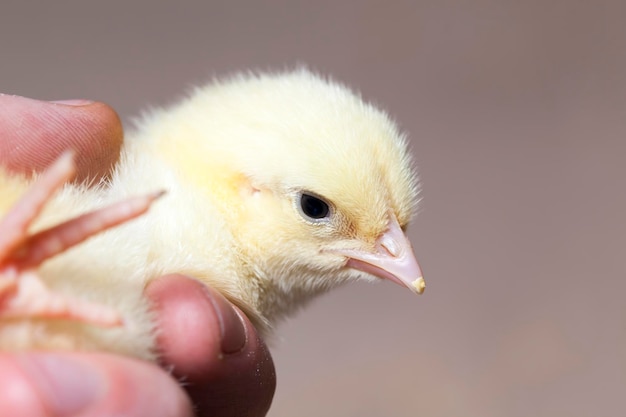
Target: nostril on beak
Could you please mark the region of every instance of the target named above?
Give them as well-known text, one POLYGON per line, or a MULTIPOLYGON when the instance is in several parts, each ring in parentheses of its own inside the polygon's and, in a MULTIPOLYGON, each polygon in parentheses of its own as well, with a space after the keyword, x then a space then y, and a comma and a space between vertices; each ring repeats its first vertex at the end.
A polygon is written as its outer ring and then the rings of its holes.
POLYGON ((386 250, 391 256, 396 257, 400 256, 401 252, 401 248, 399 244, 394 239, 389 236, 385 235, 381 241, 380 246, 386 250))

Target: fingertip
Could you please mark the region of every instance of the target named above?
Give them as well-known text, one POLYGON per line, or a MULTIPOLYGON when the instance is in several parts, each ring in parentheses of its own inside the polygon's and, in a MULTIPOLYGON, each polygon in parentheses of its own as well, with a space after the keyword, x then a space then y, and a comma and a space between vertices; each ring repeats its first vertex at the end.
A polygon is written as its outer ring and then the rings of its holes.
POLYGON ((133 359, 106 354, 93 353, 31 352, 30 353, 4 354, 0 355, 0 372, 4 381, 0 386, 0 404, 2 416, 56 417, 110 415, 122 415, 130 417, 151 416, 172 416, 189 417, 193 416, 191 402, 177 383, 159 368, 152 364, 133 359))
POLYGON ((205 286, 193 279, 179 275, 169 275, 153 281, 145 291, 154 304, 159 328, 158 342, 163 364, 172 368, 174 375, 185 381, 187 388, 199 410, 199 415, 224 416, 244 415, 249 416, 264 416, 270 408, 276 385, 276 375, 273 361, 266 345, 252 324, 242 312, 231 304, 218 292, 205 286))
POLYGON ((72 105, 67 102, 46 102, 18 96, 0 95, 0 163, 11 171, 28 174, 33 171, 41 171, 52 163, 65 149, 74 149, 77 154, 77 180, 84 181, 108 175, 118 159, 123 139, 123 128, 119 117, 115 111, 105 103, 79 100, 72 100, 72 105))

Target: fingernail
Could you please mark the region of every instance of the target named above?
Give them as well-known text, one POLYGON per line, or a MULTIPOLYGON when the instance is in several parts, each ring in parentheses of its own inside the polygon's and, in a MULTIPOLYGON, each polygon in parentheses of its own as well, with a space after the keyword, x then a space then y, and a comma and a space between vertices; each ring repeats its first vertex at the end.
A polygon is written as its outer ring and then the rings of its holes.
POLYGON ((42 399, 46 407, 50 410, 52 415, 61 417, 66 416, 73 416, 97 400, 103 392, 103 383, 100 373, 83 362, 66 357, 52 354, 33 354, 22 357, 21 364, 26 373, 30 376, 31 380, 42 399))
POLYGON ((94 101, 85 99, 70 99, 68 100, 57 100, 49 101, 52 103, 65 105, 74 106, 81 106, 88 105, 94 103, 94 101))
POLYGON ((222 295, 211 289, 207 288, 208 298, 215 312, 219 322, 221 339, 221 349, 223 353, 227 354, 239 352, 244 348, 247 338, 245 326, 242 319, 233 307, 222 295))

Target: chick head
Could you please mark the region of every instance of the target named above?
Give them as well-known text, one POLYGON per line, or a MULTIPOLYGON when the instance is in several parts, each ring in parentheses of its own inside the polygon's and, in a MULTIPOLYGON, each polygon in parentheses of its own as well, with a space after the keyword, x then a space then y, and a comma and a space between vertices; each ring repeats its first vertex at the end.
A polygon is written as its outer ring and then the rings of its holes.
POLYGON ((406 139, 387 115, 362 99, 344 86, 318 76, 304 69, 284 74, 242 75, 199 89, 170 116, 185 121, 185 136, 194 140, 177 140, 171 153, 174 163, 213 198, 230 225, 241 261, 245 266, 243 285, 246 294, 240 296, 264 318, 272 320, 285 314, 314 295, 351 280, 386 278, 421 293, 423 282, 422 275, 404 231, 416 208, 418 193, 418 183, 407 148, 406 139))

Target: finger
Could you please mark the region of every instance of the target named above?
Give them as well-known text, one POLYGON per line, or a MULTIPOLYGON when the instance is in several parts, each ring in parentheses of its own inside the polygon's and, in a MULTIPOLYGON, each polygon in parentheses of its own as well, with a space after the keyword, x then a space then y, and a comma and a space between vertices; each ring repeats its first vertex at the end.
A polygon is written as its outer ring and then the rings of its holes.
POLYGON ((276 385, 275 369, 269 351, 247 318, 230 304, 222 295, 192 279, 173 274, 154 281, 146 290, 156 307, 160 331, 158 340, 164 364, 174 369, 173 373, 183 381, 198 409, 198 416, 265 416, 270 406, 276 385))
POLYGON ((32 417, 53 417, 85 416, 94 417, 120 415, 131 417, 160 416, 190 417, 194 415, 188 398, 175 382, 157 366, 132 359, 103 354, 40 353, 0 354, 0 373, 2 380, 0 387, 0 404, 2 415, 32 417))
POLYGON ((77 155, 77 180, 82 181, 107 176, 118 158, 123 138, 123 131, 119 117, 111 107, 103 103, 80 100, 65 102, 45 102, 17 96, 4 95, 0 94, 0 163, 13 172, 30 173, 34 170, 40 171, 49 166, 64 150, 71 149, 75 150, 77 155))

